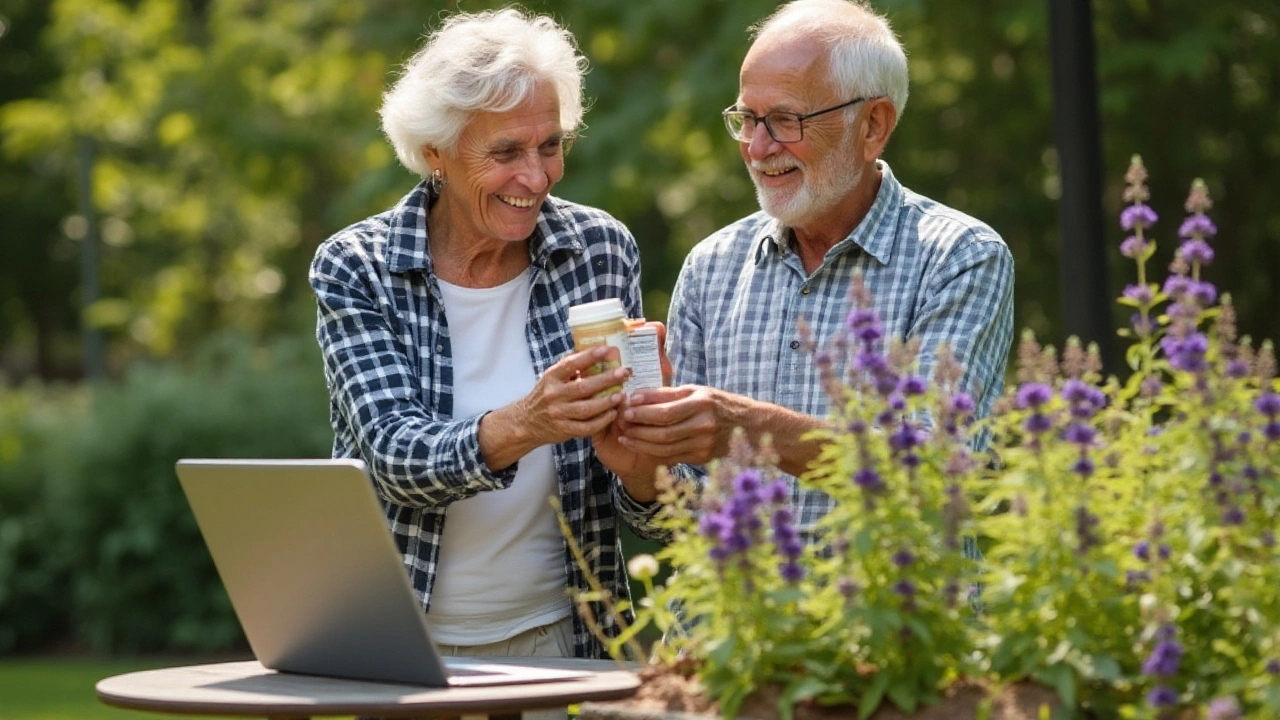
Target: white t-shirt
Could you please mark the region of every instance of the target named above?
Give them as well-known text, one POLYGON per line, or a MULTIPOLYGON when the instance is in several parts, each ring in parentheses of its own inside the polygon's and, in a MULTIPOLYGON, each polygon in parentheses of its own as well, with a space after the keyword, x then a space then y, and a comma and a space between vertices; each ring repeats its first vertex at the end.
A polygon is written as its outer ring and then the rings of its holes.
MULTIPOLYGON (((438 565, 427 620, 434 639, 443 645, 475 645, 503 641, 523 631, 559 620, 572 612, 566 589, 565 544, 548 496, 559 496, 559 482, 550 445, 540 446, 520 459, 514 481, 507 489, 485 492, 451 504, 446 512, 438 565)), ((466 288, 439 281, 452 343, 454 418, 466 418, 501 407, 528 394, 537 380, 525 337, 531 284, 529 269, 513 280, 493 288, 466 288)))

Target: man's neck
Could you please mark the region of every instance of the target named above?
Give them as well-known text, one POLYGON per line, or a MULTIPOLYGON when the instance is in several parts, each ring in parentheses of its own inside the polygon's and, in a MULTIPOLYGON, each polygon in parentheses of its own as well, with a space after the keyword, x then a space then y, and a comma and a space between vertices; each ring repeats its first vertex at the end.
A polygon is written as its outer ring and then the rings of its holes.
POLYGON ((878 194, 882 180, 878 166, 872 166, 871 171, 865 174, 863 179, 845 199, 829 211, 808 222, 792 226, 793 249, 801 259, 806 272, 810 274, 820 267, 828 251, 845 238, 849 236, 868 214, 878 194))

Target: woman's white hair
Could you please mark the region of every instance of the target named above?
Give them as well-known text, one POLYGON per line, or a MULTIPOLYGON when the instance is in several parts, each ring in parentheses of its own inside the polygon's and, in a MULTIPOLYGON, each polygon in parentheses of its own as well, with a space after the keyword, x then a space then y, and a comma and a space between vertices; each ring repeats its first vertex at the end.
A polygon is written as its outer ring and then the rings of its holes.
POLYGON ((901 118, 908 96, 909 77, 906 53, 886 18, 856 0, 792 0, 751 29, 753 39, 774 32, 799 33, 826 46, 829 53, 829 77, 834 90, 846 100, 862 97, 887 96, 896 110, 897 118, 901 118))
POLYGON ((527 15, 518 9, 455 14, 429 35, 423 47, 405 64, 402 74, 384 95, 380 111, 382 127, 403 166, 424 178, 431 173, 421 152, 425 146, 449 152, 476 111, 501 112, 512 109, 530 98, 540 83, 551 83, 559 99, 561 128, 570 135, 579 129, 583 114, 583 78, 589 63, 578 51, 573 35, 549 17, 527 15))

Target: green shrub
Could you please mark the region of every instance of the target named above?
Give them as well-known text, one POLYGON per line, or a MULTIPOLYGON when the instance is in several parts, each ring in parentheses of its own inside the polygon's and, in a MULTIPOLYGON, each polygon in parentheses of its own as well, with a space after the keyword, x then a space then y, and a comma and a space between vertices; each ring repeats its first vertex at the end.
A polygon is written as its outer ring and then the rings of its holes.
POLYGON ((59 452, 59 445, 65 445, 65 431, 69 420, 85 405, 86 393, 32 387, 17 391, 0 388, 0 653, 25 650, 50 644, 65 636, 72 598, 67 590, 71 576, 72 558, 51 551, 58 533, 58 515, 49 501, 49 486, 42 459, 59 452))
MULTIPOLYGON (((98 651, 213 651, 243 646, 241 632, 175 476, 174 463, 182 457, 327 457, 330 450, 327 398, 317 352, 311 339, 293 338, 256 349, 241 337, 225 336, 209 340, 191 365, 136 365, 120 381, 92 388, 78 406, 60 400, 47 412, 59 422, 36 422, 40 415, 15 396, 8 414, 29 420, 9 424, 32 437, 19 437, 20 459, 0 466, 0 594, 0 651, 57 639, 49 627, 70 624, 75 639, 98 651)), ((45 400, 32 394, 36 407, 45 400)))

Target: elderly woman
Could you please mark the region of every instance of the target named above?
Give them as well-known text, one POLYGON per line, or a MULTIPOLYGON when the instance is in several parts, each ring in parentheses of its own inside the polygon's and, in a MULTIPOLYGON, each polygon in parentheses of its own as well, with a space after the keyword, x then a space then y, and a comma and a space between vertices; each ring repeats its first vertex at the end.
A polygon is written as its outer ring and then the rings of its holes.
MULTIPOLYGON (((583 116, 582 89, 585 64, 570 34, 549 19, 509 10, 452 16, 431 36, 383 98, 382 125, 402 164, 424 179, 393 208, 346 228, 319 246, 309 275, 320 310, 317 333, 330 394, 335 457, 361 458, 367 464, 434 637, 447 654, 600 657, 604 648, 574 611, 566 588, 586 589, 586 580, 571 556, 548 498, 558 496, 573 536, 592 565, 591 572, 618 597, 627 593, 617 533, 619 516, 643 535, 651 535, 654 491, 648 470, 621 478, 609 468, 632 471, 636 459, 609 437, 623 396, 604 393, 624 377, 623 369, 588 376, 585 371, 606 358, 604 350, 575 352, 566 319, 570 305, 618 297, 633 317, 641 314, 637 245, 627 229, 608 214, 549 195, 564 171, 564 150, 583 116)), ((608 631, 617 632, 611 617, 596 617, 608 631)))

